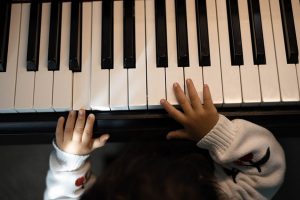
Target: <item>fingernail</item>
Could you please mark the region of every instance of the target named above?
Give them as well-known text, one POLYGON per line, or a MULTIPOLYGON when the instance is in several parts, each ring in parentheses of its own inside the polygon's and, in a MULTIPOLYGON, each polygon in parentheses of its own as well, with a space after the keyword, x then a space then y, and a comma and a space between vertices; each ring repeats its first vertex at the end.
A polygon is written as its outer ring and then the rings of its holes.
POLYGON ((160 102, 160 104, 163 104, 167 101, 165 99, 161 99, 160 102))
POLYGON ((173 84, 173 87, 176 88, 180 85, 176 82, 176 83, 173 84))
POLYGON ((79 115, 83 115, 84 114, 84 110, 80 109, 79 111, 79 115))
POLYGON ((90 119, 94 118, 94 114, 92 113, 88 115, 89 120, 90 119))
POLYGON ((205 86, 203 87, 208 88, 208 85, 206 84, 203 85, 205 86))
POLYGON ((75 111, 73 110, 69 112, 69 115, 72 116, 74 115, 75 111))
POLYGON ((109 139, 110 135, 106 134, 104 137, 104 141, 107 141, 109 139))
POLYGON ((191 83, 191 79, 189 77, 186 81, 187 83, 191 83))

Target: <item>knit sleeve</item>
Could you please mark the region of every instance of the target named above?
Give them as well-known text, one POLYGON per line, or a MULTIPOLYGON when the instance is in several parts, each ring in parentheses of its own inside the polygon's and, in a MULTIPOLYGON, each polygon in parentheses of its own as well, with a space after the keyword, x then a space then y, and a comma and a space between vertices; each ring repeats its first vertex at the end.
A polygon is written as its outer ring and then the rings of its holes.
POLYGON ((204 148, 209 150, 211 156, 215 162, 216 171, 215 172, 217 180, 222 190, 229 198, 238 199, 271 199, 275 194, 277 192, 283 181, 285 172, 285 160, 284 151, 271 132, 262 127, 245 120, 237 119, 231 121, 221 114, 218 122, 215 126, 208 134, 197 143, 200 148, 204 148))
POLYGON ((95 181, 96 177, 90 173, 91 165, 88 159, 89 155, 75 155, 64 152, 58 148, 54 141, 53 143, 54 149, 50 156, 49 163, 50 167, 47 174, 46 183, 46 189, 44 193, 44 200, 61 199, 79 199, 84 192, 87 188, 91 187, 95 181))

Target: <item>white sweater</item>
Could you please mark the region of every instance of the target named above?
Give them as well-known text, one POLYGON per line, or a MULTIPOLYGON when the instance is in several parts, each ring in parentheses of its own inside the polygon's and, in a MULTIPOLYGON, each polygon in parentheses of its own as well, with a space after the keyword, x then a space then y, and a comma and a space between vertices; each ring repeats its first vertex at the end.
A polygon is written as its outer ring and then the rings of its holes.
MULTIPOLYGON (((209 150, 211 156, 215 163, 215 174, 220 187, 227 196, 231 199, 253 199, 257 200, 264 199, 271 199, 276 193, 280 187, 284 179, 285 171, 285 159, 284 152, 280 145, 272 134, 266 129, 250 122, 244 120, 238 119, 230 121, 225 116, 220 115, 219 120, 213 129, 203 138, 197 144, 198 147, 209 150)), ((44 200, 53 199, 79 199, 83 192, 93 184, 96 179, 90 172, 91 165, 88 159, 89 155, 82 156, 69 154, 62 151, 53 143, 55 149, 50 156, 50 169, 49 169, 46 182, 47 186, 44 196, 44 200)))

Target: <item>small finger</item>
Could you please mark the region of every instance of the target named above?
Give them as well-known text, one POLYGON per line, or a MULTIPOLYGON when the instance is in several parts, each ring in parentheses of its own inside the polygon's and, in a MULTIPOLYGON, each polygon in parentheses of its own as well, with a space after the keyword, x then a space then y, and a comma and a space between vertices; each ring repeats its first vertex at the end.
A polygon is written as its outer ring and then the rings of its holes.
POLYGON ((160 102, 163 107, 171 117, 177 121, 182 124, 185 123, 185 118, 186 118, 183 113, 178 110, 166 100, 164 99, 163 98, 160 102))
POLYGON ((109 138, 110 137, 109 134, 104 134, 99 137, 93 140, 92 149, 94 149, 104 146, 109 138))
POLYGON ((171 139, 189 139, 189 136, 187 132, 183 129, 182 130, 178 130, 172 131, 169 132, 166 137, 168 140, 171 139))
POLYGON ((73 133, 74 129, 75 122, 76 118, 76 111, 70 111, 68 116, 64 132, 64 139, 62 140, 66 141, 70 141, 72 138, 73 133))
POLYGON ((56 128, 56 143, 59 147, 60 145, 61 143, 62 145, 64 134, 64 125, 65 119, 64 117, 60 117, 58 120, 56 128))
POLYGON ((191 79, 187 79, 186 84, 187 82, 187 87, 189 96, 191 103, 192 107, 195 109, 201 108, 202 107, 201 103, 200 98, 194 85, 192 80, 191 79))
POLYGON ((178 102, 182 108, 184 112, 184 113, 188 113, 192 111, 192 108, 190 103, 188 99, 184 93, 184 91, 183 91, 178 83, 174 83, 173 87, 176 98, 178 102))
POLYGON ((82 135, 84 130, 85 124, 85 110, 81 109, 80 109, 78 113, 78 114, 74 130, 72 140, 79 142, 82 140, 82 135))
POLYGON ((204 84, 203 91, 203 96, 204 102, 203 102, 205 107, 210 108, 214 106, 210 91, 209 86, 206 84, 204 84))
POLYGON ((95 119, 95 118, 94 114, 90 114, 87 119, 83 133, 82 138, 82 143, 87 144, 89 144, 93 135, 93 127, 95 119))

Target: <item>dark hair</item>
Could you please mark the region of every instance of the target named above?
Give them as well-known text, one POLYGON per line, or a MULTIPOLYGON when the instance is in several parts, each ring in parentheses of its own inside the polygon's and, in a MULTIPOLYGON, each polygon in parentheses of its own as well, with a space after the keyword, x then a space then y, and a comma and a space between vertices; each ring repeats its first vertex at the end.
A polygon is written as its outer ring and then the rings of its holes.
POLYGON ((154 143, 131 143, 120 157, 115 160, 108 168, 104 174, 98 178, 96 182, 81 198, 83 200, 101 199, 102 200, 156 200, 160 199, 167 200, 180 200, 207 199, 211 200, 220 199, 220 192, 214 177, 214 168, 213 163, 207 151, 201 149, 190 143, 182 142, 156 142, 154 143))

